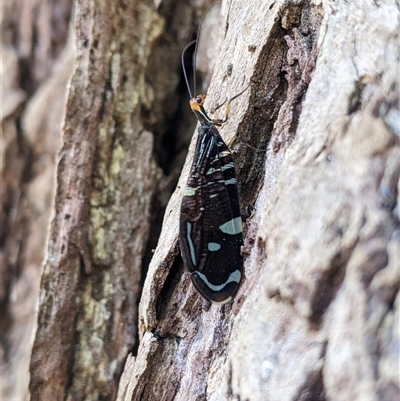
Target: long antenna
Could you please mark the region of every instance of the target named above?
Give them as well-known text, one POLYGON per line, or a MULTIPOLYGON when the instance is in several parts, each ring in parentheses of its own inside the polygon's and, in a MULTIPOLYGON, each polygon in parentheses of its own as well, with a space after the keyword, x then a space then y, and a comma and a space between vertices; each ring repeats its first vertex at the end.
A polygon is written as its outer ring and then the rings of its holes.
MULTIPOLYGON (((185 67, 184 58, 186 52, 188 48, 198 41, 196 40, 194 40, 187 44, 183 50, 181 55, 181 59, 182 67, 186 83, 190 97, 190 98, 194 98, 193 97, 190 87, 185 67)), ((194 76, 195 74, 195 69, 194 70, 194 76)), ((196 48, 197 50, 197 46, 196 44, 196 48)), ((193 88, 196 89, 196 87, 193 88)), ((193 67, 195 68, 195 66, 193 67)))
POLYGON ((196 94, 196 58, 198 46, 201 30, 202 25, 205 18, 211 8, 219 4, 220 3, 214 3, 207 9, 202 18, 200 22, 197 34, 197 39, 192 41, 186 45, 182 52, 181 57, 181 62, 184 75, 190 98, 193 98, 196 94), (185 54, 188 48, 194 44, 196 43, 192 61, 193 77, 193 94, 190 88, 189 82, 186 71, 185 66, 184 60, 185 54))

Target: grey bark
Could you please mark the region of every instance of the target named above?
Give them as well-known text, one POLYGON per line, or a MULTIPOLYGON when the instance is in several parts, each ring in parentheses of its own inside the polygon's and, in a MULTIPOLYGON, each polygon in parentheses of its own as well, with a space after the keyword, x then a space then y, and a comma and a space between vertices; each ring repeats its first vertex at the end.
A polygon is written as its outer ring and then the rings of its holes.
POLYGON ((140 343, 137 357, 129 358, 120 387, 119 400, 344 400, 392 400, 399 396, 399 294, 399 40, 399 6, 395 1, 378 2, 282 1, 255 3, 241 1, 222 4, 223 40, 208 95, 208 108, 237 93, 250 82, 250 89, 233 103, 230 120, 220 131, 226 141, 237 135, 233 148, 243 205, 250 201, 255 207, 245 229, 245 277, 234 301, 225 307, 207 304, 194 290, 178 256, 178 234, 179 206, 192 157, 192 147, 176 191, 168 205, 161 236, 144 285, 139 314, 140 343))

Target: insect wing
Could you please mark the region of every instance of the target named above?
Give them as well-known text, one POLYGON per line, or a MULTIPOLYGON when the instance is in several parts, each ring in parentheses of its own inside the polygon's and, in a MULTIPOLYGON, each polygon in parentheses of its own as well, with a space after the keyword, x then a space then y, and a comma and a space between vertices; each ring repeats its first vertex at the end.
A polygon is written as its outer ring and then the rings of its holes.
POLYGON ((231 153, 219 134, 214 125, 200 125, 195 157, 191 170, 181 209, 180 232, 180 240, 182 256, 187 269, 191 274, 192 281, 200 293, 207 299, 213 302, 222 304, 230 301, 237 290, 240 282, 243 262, 240 250, 243 242, 240 211, 235 170, 231 153))

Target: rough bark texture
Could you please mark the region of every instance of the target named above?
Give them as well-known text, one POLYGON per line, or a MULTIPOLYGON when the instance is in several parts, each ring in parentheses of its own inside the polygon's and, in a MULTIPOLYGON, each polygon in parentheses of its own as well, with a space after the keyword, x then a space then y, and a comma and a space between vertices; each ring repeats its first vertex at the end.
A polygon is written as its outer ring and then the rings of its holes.
POLYGON ((223 42, 208 95, 208 108, 237 93, 251 81, 251 88, 232 104, 230 121, 220 130, 226 141, 237 135, 234 148, 243 206, 250 203, 255 205, 245 229, 245 278, 234 301, 223 307, 208 304, 196 293, 183 269, 177 242, 180 203, 191 158, 187 160, 178 187, 167 208, 162 233, 144 285, 140 306, 140 343, 137 357, 129 358, 120 386, 119 400, 368 400, 392 400, 399 395, 399 269, 399 214, 398 204, 400 159, 399 144, 399 5, 394 1, 381 2, 281 1, 257 3, 239 1, 223 3, 223 42))
POLYGON ((71 1, 42 1, 6 0, 1 3, 2 11, 1 27, 2 35, 1 64, 1 115, 2 125, 1 148, 1 237, 0 241, 1 287, 0 304, 1 326, 1 399, 15 401, 28 399, 29 360, 37 317, 35 313, 37 308, 41 267, 43 260, 50 216, 53 206, 55 158, 61 141, 60 128, 64 113, 67 84, 72 72, 74 56, 72 46, 66 46, 68 27, 71 10, 71 1))
POLYGON ((2 1, 2 134, 1 294, 2 334, 1 338, 2 398, 12 400, 28 399, 28 367, 37 317, 35 311, 39 294, 39 282, 51 211, 55 217, 49 240, 49 250, 43 276, 39 323, 32 360, 32 399, 95 398, 113 398, 123 362, 129 350, 135 347, 138 296, 140 291, 141 274, 159 232, 160 221, 158 207, 164 205, 180 171, 185 155, 185 143, 190 140, 191 128, 186 128, 186 139, 180 139, 178 131, 185 128, 185 118, 167 128, 180 112, 177 86, 180 81, 179 57, 182 47, 190 40, 207 5, 197 2, 198 10, 187 2, 132 2, 127 9, 122 3, 112 8, 98 7, 96 3, 76 4, 76 19, 70 30, 70 39, 67 46, 67 30, 71 13, 71 1, 35 2, 20 1, 2 1), (56 155, 63 130, 65 143, 59 155, 58 198, 53 212, 56 155), (98 365, 84 346, 89 342, 95 353, 109 356, 110 360, 98 365), (154 160, 170 174, 156 191, 160 173, 154 160), (63 129, 67 91, 71 88, 63 129), (84 268, 77 273, 77 253, 84 268), (86 278, 91 264, 97 275, 86 278), (94 293, 87 295, 92 284, 94 293), (112 270, 108 281, 107 268, 112 270), (77 384, 73 377, 78 371, 77 384), (108 376, 99 378, 106 370, 108 376))
POLYGON ((76 1, 68 42, 67 28, 72 9, 70 1, 33 3, 22 1, 4 2, 2 76, 2 166, 1 264, 3 279, 1 290, 3 399, 15 401, 28 399, 28 362, 35 332, 30 368, 30 400, 294 400, 357 400, 390 401, 399 396, 399 272, 400 250, 399 209, 400 177, 399 33, 400 5, 395 1, 278 0, 257 2, 246 0, 222 1, 221 9, 213 9, 204 22, 197 63, 203 77, 213 77, 207 93, 207 111, 250 86, 246 92, 232 102, 229 121, 219 130, 226 142, 237 136, 232 148, 237 170, 242 208, 251 213, 245 224, 245 276, 234 302, 222 307, 209 304, 195 291, 183 267, 178 244, 179 207, 193 154, 194 136, 183 171, 182 166, 195 121, 188 109, 188 98, 180 67, 180 51, 192 39, 209 0, 132 0, 128 2, 76 1), (38 317, 33 314, 38 295, 40 270, 47 235, 47 252, 41 278, 38 317), (159 236, 163 207, 182 170, 180 181, 166 209, 162 230, 159 236), (151 250, 159 240, 149 267, 151 250))
POLYGON ((135 344, 138 299, 140 292, 141 266, 149 235, 151 207, 160 173, 152 156, 154 139, 141 120, 142 109, 151 109, 154 98, 153 87, 147 84, 146 75, 152 48, 163 31, 164 21, 149 2, 129 2, 124 8, 116 3, 78 2, 75 9, 75 29, 77 37, 77 63, 70 87, 63 130, 64 141, 59 157, 57 177, 56 212, 51 228, 48 253, 41 280, 41 296, 37 330, 32 353, 30 390, 32 399, 115 399, 116 385, 127 354, 135 344))

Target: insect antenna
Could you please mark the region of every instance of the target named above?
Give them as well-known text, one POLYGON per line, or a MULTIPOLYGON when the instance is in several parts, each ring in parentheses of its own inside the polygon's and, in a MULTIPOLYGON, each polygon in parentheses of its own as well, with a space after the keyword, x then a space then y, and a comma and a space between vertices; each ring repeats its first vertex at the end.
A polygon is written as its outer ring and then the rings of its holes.
POLYGON ((197 33, 197 39, 192 41, 186 45, 182 52, 181 57, 181 62, 186 84, 189 92, 190 98, 196 97, 196 84, 197 86, 196 77, 196 61, 198 46, 201 30, 202 25, 206 16, 210 10, 210 9, 219 4, 220 3, 214 3, 207 9, 200 22, 197 33), (189 82, 186 71, 184 59, 187 49, 194 44, 195 42, 195 47, 193 55, 192 63, 193 77, 193 94, 190 88, 189 82))
MULTIPOLYGON (((185 54, 188 48, 194 44, 195 43, 197 43, 197 40, 194 40, 185 46, 185 47, 182 52, 181 57, 182 68, 184 75, 185 80, 190 97, 191 98, 193 98, 192 92, 190 87, 189 82, 186 71, 185 64, 185 54)), ((194 76, 195 74, 195 69, 194 71, 194 76)), ((194 78, 194 83, 196 82, 194 78)), ((197 46, 196 44, 196 48, 197 50, 197 46)))

